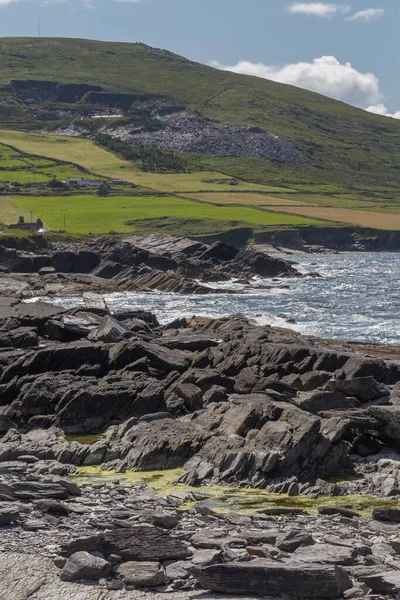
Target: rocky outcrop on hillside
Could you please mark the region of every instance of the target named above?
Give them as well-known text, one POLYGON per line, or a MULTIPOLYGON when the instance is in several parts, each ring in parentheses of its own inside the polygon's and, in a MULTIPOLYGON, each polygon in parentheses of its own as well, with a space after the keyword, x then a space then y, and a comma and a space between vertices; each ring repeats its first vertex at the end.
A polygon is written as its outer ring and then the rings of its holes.
POLYGON ((150 132, 143 128, 131 125, 104 126, 100 132, 133 144, 170 150, 187 153, 204 154, 214 156, 253 157, 266 159, 281 165, 298 167, 308 165, 300 153, 291 142, 268 131, 263 130, 257 127, 230 126, 194 115, 186 111, 182 111, 158 117, 164 128, 150 132))

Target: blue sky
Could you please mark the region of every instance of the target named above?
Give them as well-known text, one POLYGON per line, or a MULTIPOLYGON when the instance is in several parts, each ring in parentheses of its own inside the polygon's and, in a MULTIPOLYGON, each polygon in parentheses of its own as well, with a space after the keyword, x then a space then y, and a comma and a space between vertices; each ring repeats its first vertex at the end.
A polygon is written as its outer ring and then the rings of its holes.
MULTIPOLYGON (((400 80, 396 67, 400 58, 400 5, 390 0, 352 0, 341 2, 293 2, 282 0, 159 0, 0 0, 0 36, 37 36, 37 20, 40 16, 42 37, 79 37, 115 41, 142 42, 160 48, 165 48, 199 62, 244 73, 248 73, 312 89, 382 114, 393 114, 400 110, 400 80)), ((400 118, 400 111, 395 116, 400 118)))

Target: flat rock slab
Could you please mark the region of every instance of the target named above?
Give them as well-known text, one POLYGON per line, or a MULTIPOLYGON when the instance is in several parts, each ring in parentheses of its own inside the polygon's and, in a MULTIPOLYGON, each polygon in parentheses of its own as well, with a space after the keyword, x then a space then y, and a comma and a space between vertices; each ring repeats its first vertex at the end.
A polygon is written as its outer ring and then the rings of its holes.
POLYGON ((195 577, 205 589, 222 593, 238 593, 260 595, 287 595, 292 598, 325 599, 341 597, 344 591, 352 587, 351 581, 345 572, 338 567, 309 564, 281 564, 262 559, 258 559, 247 563, 241 563, 219 564, 194 570, 195 577))
MULTIPOLYGON (((50 559, 34 554, 0 553, 0 566, 1 600, 134 600, 153 600, 161 597, 159 594, 155 595, 149 592, 137 590, 131 591, 125 590, 109 591, 96 585, 86 585, 61 581, 59 577, 59 571, 50 559)), ((167 594, 168 600, 206 600, 203 591, 186 591, 167 594)), ((227 600, 226 597, 213 594, 207 595, 207 600, 227 600)), ((229 597, 229 600, 253 600, 253 598, 235 595, 229 597)))
POLYGON ((68 498, 69 494, 66 487, 58 483, 47 483, 27 482, 10 484, 10 485, 0 482, 0 499, 11 500, 54 499, 64 500, 68 498))
POLYGON ((352 548, 325 543, 322 543, 298 548, 293 554, 293 559, 297 561, 305 562, 342 565, 350 565, 354 564, 355 560, 353 555, 354 551, 352 548))
POLYGON ((77 539, 62 547, 62 555, 69 556, 79 551, 93 552, 97 551, 107 556, 112 553, 120 554, 125 561, 151 561, 178 560, 187 558, 191 554, 187 546, 179 539, 172 537, 169 533, 155 527, 146 527, 140 526, 127 529, 115 530, 84 538, 77 539))
POLYGON ((388 571, 383 573, 374 574, 361 578, 374 593, 396 594, 400 592, 400 571, 388 571))
POLYGON ((152 587, 162 585, 166 583, 166 577, 165 572, 162 568, 160 563, 156 562, 147 562, 129 561, 122 564, 117 567, 116 572, 117 576, 127 585, 133 585, 139 587, 143 587, 148 586, 152 587))

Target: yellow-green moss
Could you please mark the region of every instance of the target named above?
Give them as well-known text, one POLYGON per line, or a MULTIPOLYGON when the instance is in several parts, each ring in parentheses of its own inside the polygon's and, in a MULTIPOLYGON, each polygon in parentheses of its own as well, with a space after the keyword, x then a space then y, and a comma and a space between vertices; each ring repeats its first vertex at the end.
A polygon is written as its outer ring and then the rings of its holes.
POLYGON ((74 441, 78 442, 83 445, 92 445, 97 442, 101 440, 105 436, 102 434, 75 434, 73 435, 65 435, 64 438, 65 440, 70 442, 74 441))
POLYGON ((112 485, 117 480, 125 485, 147 485, 155 490, 157 496, 162 497, 175 492, 203 492, 210 496, 206 500, 199 502, 192 500, 185 502, 180 508, 184 510, 192 508, 196 504, 208 507, 218 512, 236 512, 246 514, 254 514, 262 509, 283 507, 304 509, 310 514, 317 514, 320 506, 324 505, 335 506, 354 510, 365 516, 370 516, 373 509, 377 507, 393 508, 399 506, 399 502, 389 498, 381 498, 369 495, 354 495, 313 499, 306 496, 289 497, 285 494, 273 494, 264 490, 249 488, 237 488, 226 486, 214 486, 192 487, 180 484, 176 485, 173 483, 184 473, 184 469, 178 469, 166 471, 139 472, 129 471, 125 473, 117 473, 113 471, 105 471, 97 467, 82 467, 78 468, 74 478, 78 484, 83 485, 101 481, 112 485))

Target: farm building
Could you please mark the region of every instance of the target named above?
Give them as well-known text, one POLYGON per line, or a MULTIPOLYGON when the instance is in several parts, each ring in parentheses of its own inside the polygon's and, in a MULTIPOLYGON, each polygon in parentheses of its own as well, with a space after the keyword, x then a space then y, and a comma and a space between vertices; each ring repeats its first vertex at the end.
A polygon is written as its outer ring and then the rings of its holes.
POLYGON ((81 178, 68 178, 66 181, 67 184, 71 186, 84 187, 94 186, 98 187, 102 185, 104 181, 91 179, 81 178))
POLYGON ((31 231, 38 231, 44 227, 43 223, 41 219, 38 219, 34 222, 26 223, 24 217, 20 215, 18 222, 19 223, 9 225, 10 230, 11 229, 15 229, 31 231))

